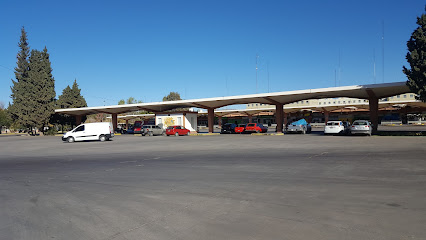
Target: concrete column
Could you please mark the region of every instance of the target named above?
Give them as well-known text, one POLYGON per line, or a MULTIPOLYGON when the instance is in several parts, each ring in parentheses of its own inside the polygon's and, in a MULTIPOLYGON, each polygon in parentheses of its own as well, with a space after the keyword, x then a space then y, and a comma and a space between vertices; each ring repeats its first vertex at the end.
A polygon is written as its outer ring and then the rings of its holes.
POLYGON ((249 123, 252 123, 252 118, 253 116, 248 114, 248 117, 249 123))
POLYGON ((117 127, 117 121, 118 123, 117 119, 117 115, 118 114, 114 113, 113 112, 112 117, 113 131, 115 131, 117 127))
POLYGON ((276 132, 279 133, 283 132, 283 125, 284 117, 283 104, 276 104, 276 124, 277 122, 276 132))
POLYGON ((218 116, 218 124, 220 128, 222 125, 222 116, 218 116))
POLYGON ((76 117, 75 115, 76 124, 77 126, 81 124, 82 122, 82 116, 81 115, 77 115, 76 117))
POLYGON ((324 113, 325 123, 326 125, 329 120, 329 111, 324 110, 324 113))
POLYGON ((288 121, 287 116, 288 118, 288 113, 284 112, 283 115, 284 115, 284 119, 283 120, 284 126, 287 126, 288 121))
POLYGON ((372 125, 372 130, 373 134, 375 134, 377 133, 378 125, 378 98, 369 98, 369 104, 370 120, 373 126, 372 125))
POLYGON ((311 111, 311 114, 308 116, 307 121, 309 124, 311 123, 313 118, 312 113, 311 111))
POLYGON ((208 125, 209 133, 213 133, 214 121, 214 108, 208 108, 208 125))
POLYGON ((128 121, 130 120, 126 120, 125 123, 126 130, 128 130, 128 121))

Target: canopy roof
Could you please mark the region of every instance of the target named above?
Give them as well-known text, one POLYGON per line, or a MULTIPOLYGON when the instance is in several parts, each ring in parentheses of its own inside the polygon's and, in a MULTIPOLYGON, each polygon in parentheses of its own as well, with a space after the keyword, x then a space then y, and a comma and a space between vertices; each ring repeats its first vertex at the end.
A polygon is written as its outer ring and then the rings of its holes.
MULTIPOLYGON (((347 109, 369 109, 369 102, 362 102, 360 103, 353 103, 349 104, 347 103, 343 104, 321 105, 297 106, 290 106, 284 108, 284 112, 288 113, 292 113, 306 110, 307 111, 313 111, 322 112, 326 111, 331 112, 336 110, 347 109)), ((275 107, 266 107, 262 108, 242 109, 217 110, 215 112, 215 116, 226 116, 237 113, 245 115, 256 115, 260 113, 273 112, 274 114, 276 110, 275 107)), ((418 108, 426 108, 426 103, 420 101, 414 100, 407 100, 403 101, 383 101, 379 102, 379 109, 390 108, 401 108, 405 107, 418 108)), ((199 112, 199 115, 207 115, 207 112, 199 112)))
POLYGON ((410 92, 405 82, 396 82, 392 83, 361 85, 338 87, 302 90, 245 95, 222 97, 185 100, 145 103, 106 106, 77 108, 59 109, 54 111, 57 113, 72 115, 85 115, 97 113, 102 113, 117 114, 142 110, 150 112, 161 112, 177 108, 194 107, 207 109, 212 108, 219 108, 225 106, 239 104, 259 103, 270 104, 286 104, 302 100, 311 99, 342 97, 358 98, 365 99, 375 97, 379 99, 396 95, 410 92))

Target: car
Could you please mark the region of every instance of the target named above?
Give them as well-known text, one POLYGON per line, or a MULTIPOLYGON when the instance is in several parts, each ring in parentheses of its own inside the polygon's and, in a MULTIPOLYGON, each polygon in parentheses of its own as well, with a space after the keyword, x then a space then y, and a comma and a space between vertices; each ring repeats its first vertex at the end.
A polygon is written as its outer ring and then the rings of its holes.
POLYGON ((371 136, 372 134, 372 128, 371 123, 367 120, 355 120, 352 124, 350 131, 352 135, 361 134, 363 134, 371 136))
POLYGON ((325 126, 324 129, 324 135, 331 134, 337 134, 344 135, 348 134, 349 130, 349 124, 348 122, 338 121, 328 121, 325 126))
POLYGON ((142 133, 143 129, 142 127, 143 121, 135 121, 133 127, 133 133, 136 134, 142 133))
POLYGON ((311 125, 303 118, 294 122, 293 122, 287 126, 286 131, 288 133, 300 133, 304 134, 312 132, 311 131, 311 125))
POLYGON ((259 123, 248 123, 245 127, 245 132, 250 133, 250 132, 252 133, 256 132, 257 133, 264 133, 268 131, 268 128, 259 123))
POLYGON ((234 132, 236 133, 240 133, 240 134, 244 132, 245 130, 245 128, 246 124, 239 124, 238 126, 234 128, 234 132))
POLYGON ((126 132, 126 130, 125 129, 121 127, 118 127, 115 129, 115 133, 125 134, 126 132))
POLYGON ((65 133, 61 139, 70 143, 77 141, 95 140, 104 141, 109 140, 114 137, 113 126, 111 122, 97 122, 95 123, 88 123, 82 124, 70 131, 65 133))
POLYGON ((141 135, 144 136, 164 135, 165 135, 165 130, 159 126, 157 125, 143 125, 143 129, 141 135))
POLYGON ((134 134, 134 132, 133 127, 129 127, 126 131, 125 133, 130 134, 134 134))
POLYGON ((233 123, 225 123, 222 127, 221 132, 222 134, 229 133, 235 133, 235 127, 237 127, 237 125, 233 123))
POLYGON ((169 136, 173 135, 177 136, 190 135, 190 130, 186 129, 185 127, 178 125, 174 125, 176 126, 168 126, 166 130, 166 135, 169 136))

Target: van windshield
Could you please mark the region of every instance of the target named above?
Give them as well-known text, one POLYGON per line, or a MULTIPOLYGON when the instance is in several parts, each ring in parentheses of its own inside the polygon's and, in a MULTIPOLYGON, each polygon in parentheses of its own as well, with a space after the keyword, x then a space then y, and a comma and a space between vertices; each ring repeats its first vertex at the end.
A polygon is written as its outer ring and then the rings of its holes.
POLYGON ((82 125, 78 127, 72 132, 75 132, 84 131, 85 128, 84 125, 82 125))

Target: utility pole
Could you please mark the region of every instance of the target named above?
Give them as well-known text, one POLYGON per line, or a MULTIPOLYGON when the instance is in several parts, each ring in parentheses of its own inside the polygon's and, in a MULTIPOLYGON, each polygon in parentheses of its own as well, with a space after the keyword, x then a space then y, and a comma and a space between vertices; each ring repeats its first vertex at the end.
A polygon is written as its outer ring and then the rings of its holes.
POLYGON ((268 87, 268 94, 270 91, 269 76, 269 60, 267 63, 267 73, 268 87))
POLYGON ((337 87, 337 73, 336 68, 334 72, 335 72, 335 78, 334 79, 335 83, 335 87, 337 87))
POLYGON ((257 53, 256 54, 256 95, 258 92, 258 57, 259 57, 257 53))
POLYGON ((339 59, 338 66, 338 74, 339 86, 341 86, 341 52, 339 47, 339 57, 338 61, 339 59))
POLYGON ((385 82, 385 75, 384 77, 385 72, 384 68, 385 64, 385 58, 384 53, 385 55, 384 48, 384 20, 382 20, 382 59, 383 63, 382 67, 383 83, 385 82))
POLYGON ((376 85, 376 68, 375 53, 375 49, 373 49, 373 72, 374 82, 376 85))

